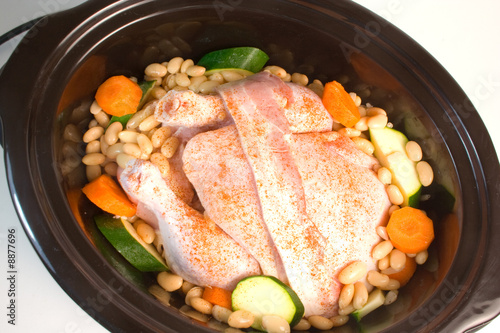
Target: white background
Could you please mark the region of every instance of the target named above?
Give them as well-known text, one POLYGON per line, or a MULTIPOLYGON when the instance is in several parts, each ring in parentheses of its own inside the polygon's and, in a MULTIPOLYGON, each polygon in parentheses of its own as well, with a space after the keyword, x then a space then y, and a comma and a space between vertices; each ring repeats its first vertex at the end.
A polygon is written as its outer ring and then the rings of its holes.
MULTIPOLYGON (((357 2, 386 18, 409 35, 429 51, 452 75, 465 91, 474 104, 488 128, 497 150, 500 151, 500 131, 496 128, 500 122, 500 45, 499 41, 500 23, 498 16, 500 12, 500 2, 495 0, 455 1, 457 0, 357 0, 357 2)), ((54 333, 71 332, 108 332, 86 314, 70 299, 49 274, 24 234, 12 205, 6 182, 3 152, 0 148, 0 332, 50 332, 54 333), (17 240, 18 290, 16 327, 7 325, 6 308, 8 300, 7 296, 6 265, 6 239, 7 229, 12 227, 17 229, 17 240)), ((83 0, 0 0, 0 34, 36 17, 80 4, 83 0)), ((12 42, 0 47, 0 68, 15 47, 12 42)), ((480 331, 482 333, 500 332, 500 317, 480 331)))

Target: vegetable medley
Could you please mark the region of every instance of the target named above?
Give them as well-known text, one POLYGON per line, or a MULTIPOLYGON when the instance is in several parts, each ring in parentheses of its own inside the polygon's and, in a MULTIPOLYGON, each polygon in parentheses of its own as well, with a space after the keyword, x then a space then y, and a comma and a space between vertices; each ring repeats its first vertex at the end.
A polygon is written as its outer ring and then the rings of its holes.
MULTIPOLYGON (((307 330, 311 327, 326 330, 346 324, 350 319, 358 321, 378 307, 396 302, 399 289, 408 283, 419 265, 427 260, 429 247, 434 238, 433 222, 424 211, 417 208, 422 187, 429 186, 433 181, 432 167, 422 159, 423 153, 419 145, 394 128, 383 109, 365 103, 354 93, 348 93, 338 81, 324 83, 316 79, 310 83, 308 76, 298 73, 289 74, 281 67, 266 64, 269 58, 263 51, 250 47, 220 50, 207 54, 195 64, 193 60, 177 57, 163 63, 153 63, 145 68, 144 80, 139 82, 135 77, 113 76, 102 83, 88 112, 93 116, 82 139, 86 146, 86 152, 82 159, 88 182, 81 190, 89 200, 104 212, 94 218, 100 231, 127 261, 142 272, 154 272, 158 284, 150 286, 149 291, 167 305, 173 292, 185 295, 185 304, 180 311, 193 318, 206 323, 211 318, 220 323, 220 327, 253 328, 270 332, 286 332, 292 330, 307 330), (293 84, 313 93, 332 121, 329 131, 340 134, 343 149, 355 149, 354 156, 364 161, 382 189, 385 205, 377 224, 371 230, 377 241, 372 248, 369 261, 352 257, 331 275, 338 287, 335 304, 324 314, 308 312, 302 291, 295 290, 291 275, 284 279, 262 273, 243 276, 231 289, 213 285, 198 285, 175 266, 170 265, 172 254, 159 225, 147 219, 140 202, 122 184, 124 175, 133 165, 140 168, 139 160, 151 163, 181 204, 202 214, 205 206, 189 182, 182 182, 182 155, 188 141, 196 134, 215 130, 228 124, 228 120, 239 116, 229 105, 229 95, 241 87, 248 90, 253 76, 266 83, 279 78, 283 84, 293 84), (158 118, 158 109, 169 106, 179 114, 186 103, 186 114, 196 114, 203 103, 210 103, 209 112, 220 105, 230 111, 215 113, 192 134, 186 134, 184 125, 168 125, 158 118), (168 96, 183 93, 189 90, 197 97, 187 100, 168 100, 168 96), (214 97, 219 91, 224 100, 214 97), (262 77, 261 71, 269 73, 262 77)), ((205 210, 205 220, 215 229, 217 222, 205 210)), ((245 123, 235 121, 238 130, 243 132, 245 123)), ((282 257, 286 273, 287 258, 282 257)))

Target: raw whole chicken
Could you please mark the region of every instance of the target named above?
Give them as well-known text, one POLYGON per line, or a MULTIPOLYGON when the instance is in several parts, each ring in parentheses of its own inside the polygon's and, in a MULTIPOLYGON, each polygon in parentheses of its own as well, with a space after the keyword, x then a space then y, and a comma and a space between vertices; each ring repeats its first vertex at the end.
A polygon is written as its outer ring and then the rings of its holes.
POLYGON ((332 119, 321 103, 321 99, 307 88, 284 82, 269 73, 263 72, 219 87, 216 95, 203 96, 190 92, 168 92, 157 105, 155 117, 166 125, 208 129, 190 138, 182 152, 183 172, 194 188, 204 210, 204 214, 193 209, 177 197, 151 163, 142 161, 130 162, 119 178, 125 191, 138 206, 138 215, 160 230, 165 246, 165 257, 172 270, 190 282, 206 286, 233 287, 244 276, 260 274, 273 275, 291 286, 304 304, 306 317, 312 315, 332 316, 336 314, 341 285, 337 279, 339 272, 354 260, 364 261, 370 269, 375 266, 370 251, 380 240, 375 230, 378 225, 385 224, 390 203, 383 185, 372 170, 376 160, 360 151, 350 139, 332 131, 332 119))

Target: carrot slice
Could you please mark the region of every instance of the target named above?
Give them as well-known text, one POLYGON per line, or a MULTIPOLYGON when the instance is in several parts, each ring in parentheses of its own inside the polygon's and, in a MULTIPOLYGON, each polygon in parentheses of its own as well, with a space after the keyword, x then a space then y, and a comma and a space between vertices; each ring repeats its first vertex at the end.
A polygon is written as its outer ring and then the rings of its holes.
POLYGON ((232 302, 231 304, 231 298, 232 292, 227 290, 216 287, 206 287, 203 293, 202 298, 211 303, 215 305, 217 305, 230 309, 231 309, 232 302))
POLYGON ((95 98, 99 106, 108 114, 119 117, 136 112, 142 96, 142 91, 138 84, 124 76, 120 75, 121 76, 112 76, 100 85, 96 93, 95 98))
POLYGON ((416 262, 414 258, 407 257, 406 262, 404 268, 400 271, 392 274, 388 274, 389 278, 392 279, 398 280, 402 288, 404 286, 410 281, 416 270, 417 266, 416 262))
POLYGON ((90 201, 103 210, 114 215, 130 217, 135 215, 136 211, 136 207, 128 198, 124 192, 114 180, 108 175, 102 175, 83 187, 82 192, 87 196, 90 201))
POLYGON ((409 206, 397 210, 392 213, 387 226, 387 232, 391 241, 396 248, 405 253, 414 254, 427 249, 434 238, 434 230, 432 220, 421 210, 409 206))
POLYGON ((350 95, 347 93, 342 85, 336 81, 332 81, 325 84, 322 100, 325 107, 334 119, 346 127, 353 127, 360 119, 360 115, 359 111, 350 95))

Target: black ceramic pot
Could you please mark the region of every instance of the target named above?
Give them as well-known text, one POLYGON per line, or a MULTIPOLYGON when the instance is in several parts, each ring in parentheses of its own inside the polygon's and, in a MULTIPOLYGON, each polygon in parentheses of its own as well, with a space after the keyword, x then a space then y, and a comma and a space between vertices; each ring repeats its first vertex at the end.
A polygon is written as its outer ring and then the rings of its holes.
MULTIPOLYGON (((500 208, 497 204, 500 190, 500 166, 491 141, 482 122, 467 97, 444 69, 421 47, 389 23, 350 1, 219 0, 213 1, 107 1, 89 1, 74 9, 46 17, 28 33, 3 69, 0 79, 0 109, 8 179, 15 205, 30 240, 51 273, 65 291, 87 312, 111 331, 209 332, 214 329, 180 314, 175 298, 172 307, 163 306, 145 290, 149 276, 135 276, 94 229, 91 209, 83 199, 71 207, 67 198, 74 187, 82 186, 83 172, 78 166, 70 173, 61 170, 63 130, 67 122, 82 121, 72 110, 90 98, 104 78, 117 73, 139 75, 146 63, 165 60, 177 55, 196 59, 206 52, 223 47, 249 45, 260 47, 271 54, 271 62, 320 80, 343 79, 349 90, 357 91, 366 101, 385 107, 395 125, 421 144, 436 172, 436 183, 428 189, 422 205, 436 220, 436 239, 427 264, 418 270, 412 282, 401 290, 399 301, 364 318, 363 330, 369 332, 463 332, 481 327, 500 312, 500 285, 497 281, 500 266, 495 241, 500 235, 500 208)), ((353 325, 342 328, 338 332, 358 332, 360 327, 353 325)))

